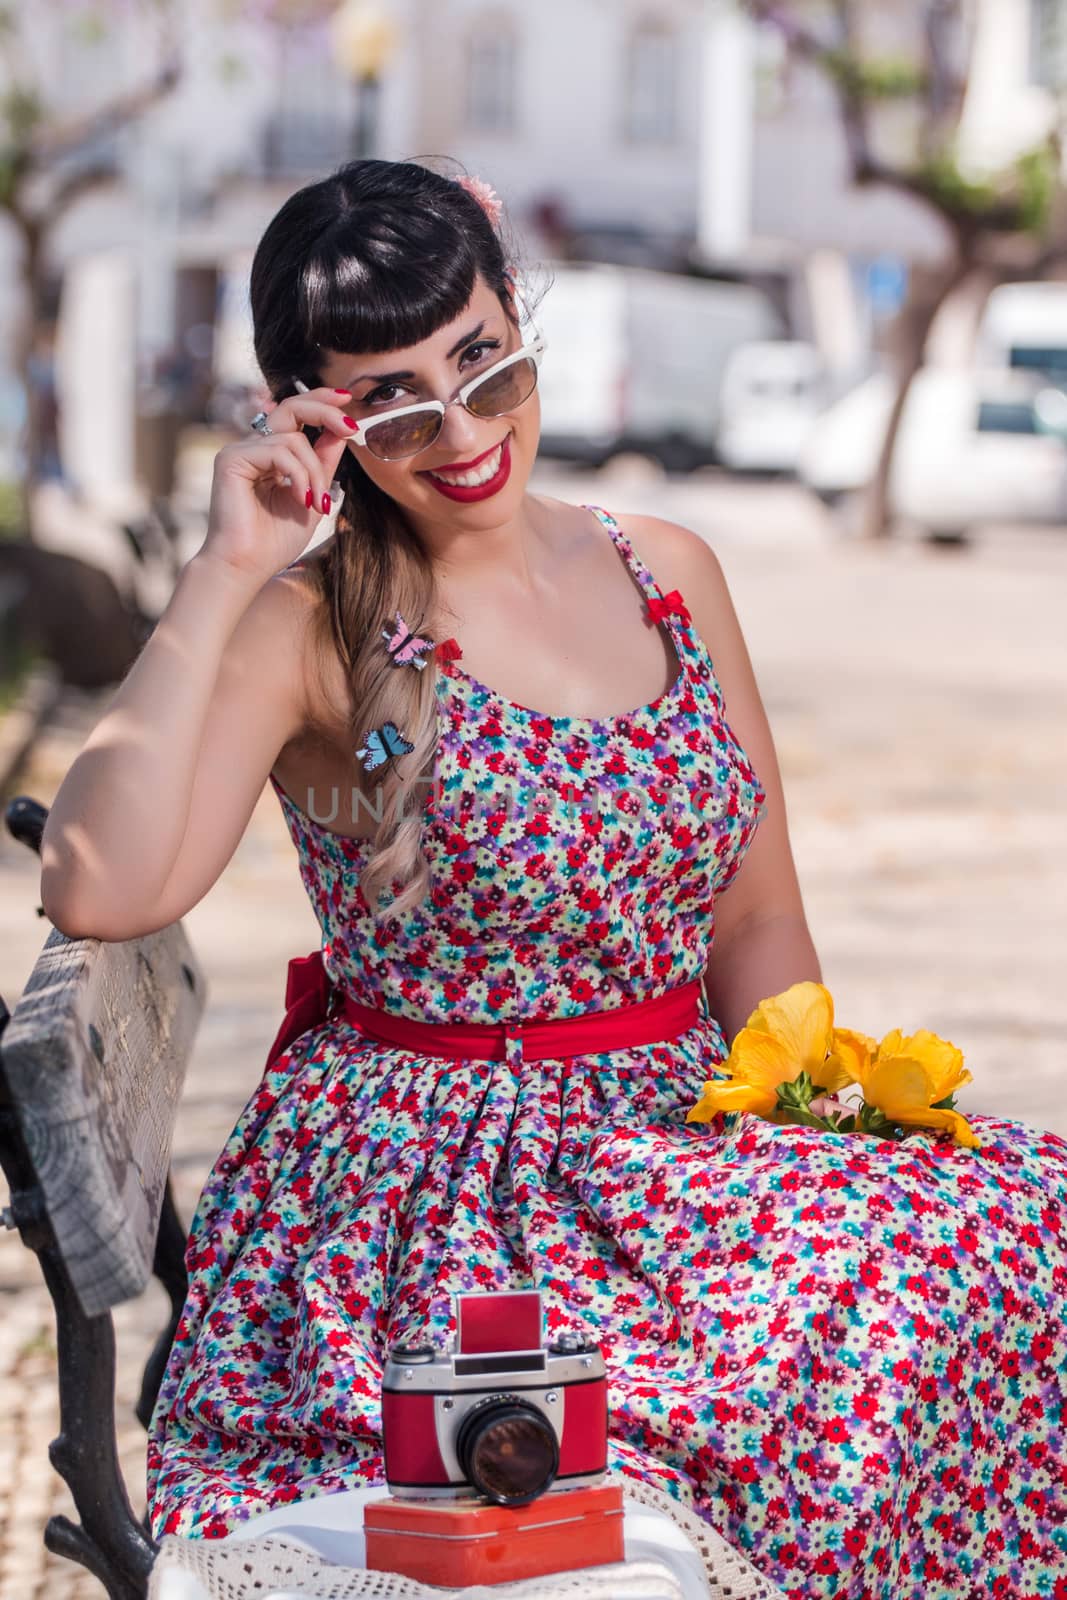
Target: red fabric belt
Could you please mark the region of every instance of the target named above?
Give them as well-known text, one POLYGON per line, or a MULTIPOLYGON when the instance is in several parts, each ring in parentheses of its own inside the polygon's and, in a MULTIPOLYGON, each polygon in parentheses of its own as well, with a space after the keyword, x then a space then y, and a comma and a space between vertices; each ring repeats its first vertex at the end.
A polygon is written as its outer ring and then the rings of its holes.
POLYGON ((267 1058, 267 1067, 306 1031, 331 1019, 344 1018, 364 1034, 381 1042, 430 1055, 459 1059, 495 1060, 506 1056, 508 1039, 519 1039, 524 1059, 558 1058, 666 1041, 696 1025, 700 1014, 701 979, 695 978, 657 997, 578 1016, 527 1022, 513 1021, 492 1024, 427 1022, 396 1016, 360 1003, 332 986, 320 950, 289 961, 285 1002, 286 1014, 267 1058))

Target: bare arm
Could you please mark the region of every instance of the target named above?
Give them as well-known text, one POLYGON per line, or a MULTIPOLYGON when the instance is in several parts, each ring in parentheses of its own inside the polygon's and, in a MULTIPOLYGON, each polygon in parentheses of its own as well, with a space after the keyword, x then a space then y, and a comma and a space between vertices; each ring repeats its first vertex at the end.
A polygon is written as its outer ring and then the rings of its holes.
POLYGON ((265 583, 200 553, 183 570, 167 608, 146 645, 66 775, 50 810, 42 841, 41 899, 47 915, 67 936, 125 940, 168 925, 206 893, 232 856, 279 750, 302 726, 305 699, 299 642, 302 605, 294 578, 280 575, 265 583))
POLYGON ((755 923, 721 946, 717 937, 704 973, 709 1006, 729 1046, 761 1001, 802 981, 822 982, 819 960, 805 919, 787 915, 755 923))
POLYGON ((64 779, 50 812, 42 839, 41 905, 61 933, 119 942, 158 930, 184 915, 212 886, 234 852, 278 753, 303 725, 306 708, 302 650, 307 597, 288 569, 305 548, 319 516, 329 510, 327 489, 352 427, 342 412, 343 391, 321 389, 284 399, 272 410, 270 428, 224 446, 216 457, 205 544, 182 572, 166 610, 141 654, 64 779), (302 430, 309 422, 322 430, 314 447, 302 430))

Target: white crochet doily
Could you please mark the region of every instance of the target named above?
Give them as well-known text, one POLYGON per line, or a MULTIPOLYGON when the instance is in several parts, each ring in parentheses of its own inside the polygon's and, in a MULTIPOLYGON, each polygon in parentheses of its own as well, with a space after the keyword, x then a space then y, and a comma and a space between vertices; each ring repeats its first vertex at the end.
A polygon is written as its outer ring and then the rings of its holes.
POLYGON ((697 1549, 703 1561, 711 1600, 784 1600, 783 1592, 728 1543, 711 1525, 665 1491, 643 1481, 628 1477, 619 1480, 623 1485, 625 1497, 665 1514, 677 1524, 697 1549))
MULTIPOLYGON (((665 1563, 655 1559, 632 1560, 505 1583, 457 1589, 428 1585, 398 1574, 334 1564, 296 1540, 281 1535, 269 1534, 236 1541, 189 1539, 173 1535, 163 1536, 150 1578, 147 1600, 159 1600, 179 1592, 167 1575, 187 1572, 211 1600, 374 1600, 438 1600, 448 1596, 471 1600, 632 1600, 684 1600, 678 1580, 665 1563)), ((670 1516, 701 1554, 710 1600, 782 1600, 782 1592, 721 1538, 715 1529, 667 1494, 651 1485, 626 1478, 624 1496, 670 1516)))
POLYGON ((173 1551, 174 1536, 165 1536, 151 1576, 148 1600, 163 1594, 167 1573, 176 1567, 197 1579, 198 1591, 216 1600, 313 1600, 443 1600, 443 1596, 471 1600, 573 1600, 594 1596, 601 1600, 684 1600, 677 1580, 665 1565, 655 1560, 621 1563, 507 1583, 454 1589, 427 1585, 396 1573, 334 1566, 296 1542, 278 1535, 269 1535, 212 1550, 220 1541, 188 1541, 206 1546, 202 1552, 173 1551))

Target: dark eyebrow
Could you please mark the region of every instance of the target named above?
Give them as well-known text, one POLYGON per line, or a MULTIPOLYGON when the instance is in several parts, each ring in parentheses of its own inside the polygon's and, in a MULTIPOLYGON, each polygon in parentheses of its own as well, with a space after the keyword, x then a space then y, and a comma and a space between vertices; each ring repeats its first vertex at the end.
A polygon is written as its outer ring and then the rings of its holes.
MULTIPOLYGON (((385 374, 363 374, 348 380, 344 387, 351 388, 354 384, 364 381, 369 381, 382 384, 410 379, 417 375, 411 371, 399 371, 385 374)), ((483 319, 475 328, 461 338, 448 352, 448 359, 453 359, 462 349, 476 340, 485 328, 487 319, 483 319)))

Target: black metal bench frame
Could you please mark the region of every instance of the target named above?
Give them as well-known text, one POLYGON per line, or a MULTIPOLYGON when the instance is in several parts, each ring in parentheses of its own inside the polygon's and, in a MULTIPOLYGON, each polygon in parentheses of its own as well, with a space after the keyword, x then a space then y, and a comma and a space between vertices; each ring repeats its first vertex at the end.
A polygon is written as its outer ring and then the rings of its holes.
MULTIPOLYGON (((70 1487, 80 1521, 53 1515, 43 1533, 47 1549, 83 1565, 99 1579, 111 1600, 144 1600, 158 1546, 133 1511, 118 1462, 115 1416, 115 1341, 112 1308, 140 1294, 153 1273, 170 1299, 170 1318, 151 1351, 143 1376, 135 1415, 148 1427, 186 1294, 185 1232, 175 1208, 169 1175, 170 1143, 187 1062, 206 996, 206 984, 180 922, 152 935, 120 944, 68 939, 53 928, 13 1014, 0 996, 0 1162, 11 1192, 2 1220, 36 1254, 55 1309, 61 1432, 48 1447, 51 1463, 70 1487)), ((7 803, 4 820, 11 835, 38 853, 48 809, 22 795, 7 803)))

